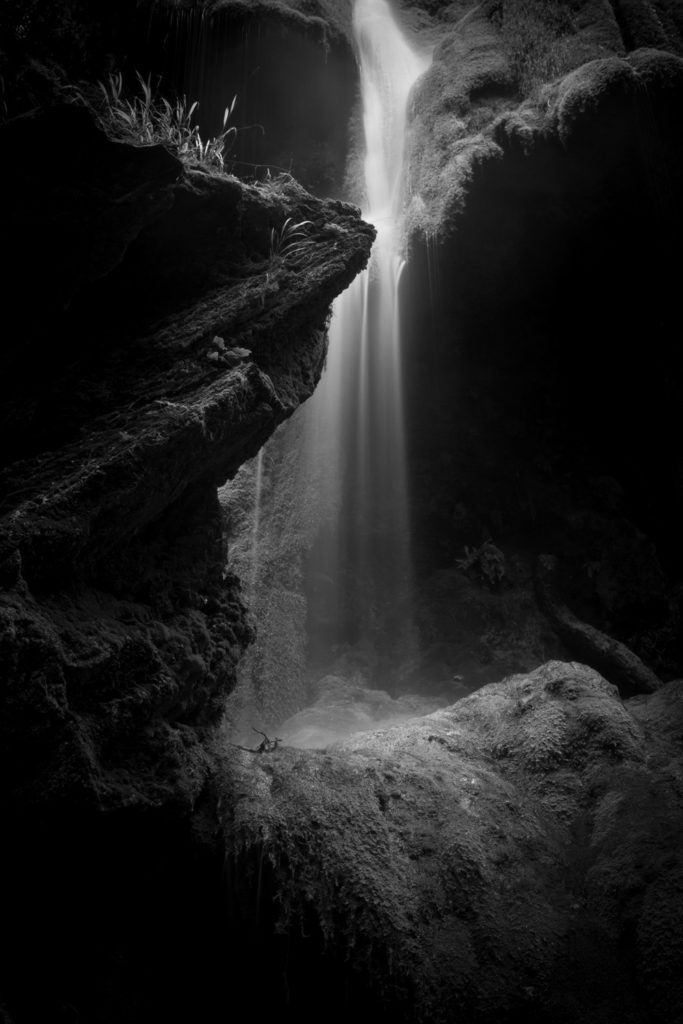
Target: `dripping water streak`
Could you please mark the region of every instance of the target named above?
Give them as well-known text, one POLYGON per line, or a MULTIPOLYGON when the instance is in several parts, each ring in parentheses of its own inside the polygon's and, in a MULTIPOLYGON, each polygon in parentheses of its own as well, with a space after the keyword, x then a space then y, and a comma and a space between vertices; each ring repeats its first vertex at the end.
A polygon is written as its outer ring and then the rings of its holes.
POLYGON ((260 449, 256 459, 254 474, 254 497, 250 546, 250 564, 249 587, 248 593, 249 597, 249 603, 253 604, 255 596, 259 567, 259 536, 262 501, 264 448, 260 449))

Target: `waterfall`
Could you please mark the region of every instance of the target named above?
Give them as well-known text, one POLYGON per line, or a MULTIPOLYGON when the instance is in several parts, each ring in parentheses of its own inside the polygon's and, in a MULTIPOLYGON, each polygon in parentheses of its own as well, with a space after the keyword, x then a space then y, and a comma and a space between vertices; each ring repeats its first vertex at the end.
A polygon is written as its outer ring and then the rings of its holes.
MULTIPOLYGON (((364 143, 363 180, 363 215, 378 231, 369 267, 334 304, 330 328, 328 364, 309 411, 311 457, 325 463, 323 486, 327 495, 326 518, 309 567, 312 578, 325 581, 326 609, 312 608, 324 635, 317 638, 322 648, 373 636, 381 643, 391 643, 408 629, 411 567, 402 393, 399 288, 403 264, 401 253, 404 191, 404 159, 409 91, 429 65, 430 57, 414 52, 401 30, 387 0, 356 0, 353 10, 353 27, 359 65, 364 143)), ((316 604, 316 586, 309 600, 316 604)))
POLYGON ((249 604, 253 607, 255 599, 259 567, 259 539, 262 497, 264 453, 264 448, 261 448, 255 460, 254 477, 254 493, 252 517, 250 540, 250 561, 249 574, 248 597, 249 604))

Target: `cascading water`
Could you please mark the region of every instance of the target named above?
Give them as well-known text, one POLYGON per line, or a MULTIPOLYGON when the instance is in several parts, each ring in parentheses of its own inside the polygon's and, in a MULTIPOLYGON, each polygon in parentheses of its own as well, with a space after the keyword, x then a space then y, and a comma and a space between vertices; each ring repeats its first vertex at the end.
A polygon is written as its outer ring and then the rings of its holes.
POLYGON ((259 566, 259 540, 263 478, 264 448, 260 449, 255 461, 254 476, 254 496, 250 544, 250 560, 248 594, 249 603, 253 605, 255 597, 259 566))
POLYGON ((235 541, 231 547, 231 568, 244 578, 250 606, 256 610, 257 640, 240 667, 239 685, 231 698, 228 716, 236 742, 248 742, 252 725, 275 729, 306 704, 311 679, 331 672, 353 680, 358 672, 370 685, 396 691, 396 666, 410 661, 413 618, 400 349, 399 288, 403 266, 401 255, 407 113, 410 90, 431 59, 414 53, 396 23, 387 0, 355 0, 353 22, 360 73, 364 147, 357 185, 364 195, 364 215, 378 230, 370 266, 334 304, 326 368, 314 394, 268 444, 266 454, 244 468, 229 486, 224 500, 235 541))
POLYGON ((356 0, 353 11, 353 26, 359 61, 365 155, 363 166, 364 217, 378 229, 370 266, 334 304, 327 368, 309 410, 310 458, 324 460, 327 518, 309 566, 312 589, 313 645, 315 649, 315 618, 321 627, 320 648, 383 633, 385 643, 409 630, 410 572, 409 520, 406 481, 398 290, 403 266, 401 254, 404 189, 404 159, 409 91, 429 65, 430 57, 413 51, 397 24, 387 0, 356 0), (315 608, 316 580, 318 593, 324 593, 324 608, 315 608))

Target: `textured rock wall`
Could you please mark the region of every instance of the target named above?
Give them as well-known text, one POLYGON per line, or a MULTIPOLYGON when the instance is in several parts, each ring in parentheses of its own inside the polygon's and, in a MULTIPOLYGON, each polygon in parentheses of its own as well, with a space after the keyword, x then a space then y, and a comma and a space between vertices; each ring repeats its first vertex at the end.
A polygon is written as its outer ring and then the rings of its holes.
POLYGON ((188 172, 164 150, 145 151, 104 140, 81 109, 68 108, 9 124, 4 130, 12 147, 19 136, 32 171, 21 177, 9 166, 4 218, 13 253, 11 304, 26 309, 25 336, 10 338, 4 352, 6 391, 2 535, 3 749, 14 798, 25 804, 63 798, 109 805, 196 799, 208 769, 200 731, 219 717, 240 657, 251 636, 236 578, 224 577, 225 553, 216 490, 315 387, 325 353, 324 329, 329 303, 366 261, 372 235, 349 206, 315 201, 291 181, 258 190, 231 178, 188 172), (269 253, 271 227, 279 231, 286 217, 310 221, 306 251, 297 262, 269 253), (38 148, 53 141, 54 183, 30 161, 31 144, 38 148), (45 306, 31 298, 44 282, 45 306))
POLYGON ((330 303, 366 263, 374 233, 349 205, 315 200, 291 179, 272 180, 260 188, 185 167, 163 147, 136 147, 107 141, 82 107, 62 107, 65 78, 53 59, 75 76, 103 76, 103 45, 140 68, 139 54, 157 59, 158 40, 143 9, 103 5, 91 16, 76 3, 45 11, 8 4, 3 7, 2 102, 2 177, 1 230, 7 253, 1 366, 2 450, 0 473, 0 648, 3 841, 0 862, 4 927, 12 939, 0 977, 0 1016, 15 1023, 42 1020, 206 1020, 226 1003, 222 979, 230 959, 222 901, 222 854, 216 850, 213 801, 202 811, 207 780, 217 763, 208 743, 235 680, 235 668, 253 634, 238 579, 225 571, 226 548, 216 491, 315 387, 326 352, 325 326, 330 303), (294 259, 277 246, 287 218, 306 222, 306 248, 294 259), (42 103, 50 109, 12 118, 42 103))
POLYGON ((319 637, 321 621, 326 614, 314 595, 332 581, 308 570, 311 552, 326 523, 334 518, 334 502, 338 501, 335 458, 321 459, 317 450, 319 409, 306 404, 277 432, 262 452, 262 474, 257 537, 255 532, 255 463, 244 467, 236 479, 221 491, 229 541, 228 567, 246 581, 257 634, 253 649, 239 667, 240 686, 229 714, 235 726, 252 726, 273 729, 308 702, 313 674, 311 644, 319 637), (313 622, 316 611, 321 618, 313 622))
POLYGON ((270 441, 262 453, 260 506, 257 514, 254 489, 255 465, 244 466, 234 484, 228 484, 221 492, 229 543, 228 567, 248 583, 249 602, 255 623, 256 637, 253 648, 239 667, 239 688, 230 703, 228 714, 233 729, 248 743, 250 727, 273 728, 307 702, 307 607, 303 575, 303 562, 319 527, 321 500, 311 468, 306 459, 305 424, 307 409, 303 407, 270 441), (242 490, 246 482, 248 487, 247 500, 242 490), (247 515, 243 521, 239 517, 246 507, 247 515), (255 534, 255 518, 258 513, 258 530, 255 534))
MULTIPOLYGON (((437 47, 436 64, 415 97, 413 185, 413 256, 406 275, 406 306, 409 431, 415 442, 411 471, 421 584, 421 629, 432 645, 444 642, 450 670, 473 676, 526 669, 541 647, 533 597, 512 639, 492 609, 471 627, 476 601, 446 600, 451 622, 430 596, 449 573, 453 595, 479 583, 481 602, 504 616, 504 601, 521 597, 509 622, 517 620, 538 553, 558 554, 563 565, 559 586, 564 600, 580 617, 630 645, 665 678, 680 672, 678 581, 681 567, 679 467, 665 440, 676 432, 673 394, 681 385, 681 363, 672 340, 676 333, 676 278, 680 271, 675 242, 682 220, 680 198, 683 164, 677 111, 681 102, 681 58, 670 52, 645 50, 591 60, 520 101, 511 76, 508 95, 479 93, 475 71, 494 88, 504 51, 500 29, 479 9, 453 30, 452 40, 437 47), (484 542, 493 541, 502 560, 500 581, 481 569, 484 542), (471 55, 462 65, 444 63, 449 51, 471 55), (432 403, 428 431, 422 414, 425 393, 432 403), (441 78, 457 107, 447 112, 441 78)), ((572 39, 577 47, 608 44, 610 11, 572 39)))

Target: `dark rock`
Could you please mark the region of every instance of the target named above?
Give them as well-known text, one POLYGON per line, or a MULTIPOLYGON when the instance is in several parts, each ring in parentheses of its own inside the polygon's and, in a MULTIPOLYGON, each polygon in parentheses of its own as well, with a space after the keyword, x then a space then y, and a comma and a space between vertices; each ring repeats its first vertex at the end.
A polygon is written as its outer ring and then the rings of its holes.
POLYGON ((281 23, 293 25, 301 31, 318 31, 324 40, 329 33, 345 35, 350 31, 351 13, 351 5, 344 3, 340 4, 330 0, 218 0, 210 3, 206 0, 201 0, 197 6, 192 0, 181 0, 176 6, 186 10, 198 6, 207 10, 212 14, 219 12, 243 23, 257 22, 262 24, 270 19, 278 19, 281 23))
MULTIPOLYGON (((675 640, 675 582, 682 566, 680 468, 667 439, 677 434, 675 393, 681 388, 681 355, 672 340, 677 334, 676 238, 682 223, 683 152, 679 127, 681 58, 670 53, 640 49, 625 56, 615 54, 581 65, 518 103, 511 97, 489 112, 484 130, 472 134, 468 113, 443 125, 427 82, 415 92, 414 144, 413 251, 404 276, 407 434, 413 440, 410 464, 419 587, 436 572, 450 572, 466 545, 476 549, 488 536, 504 552, 511 548, 531 565, 541 550, 556 551, 572 578, 560 597, 580 619, 631 648, 664 679, 680 674, 680 644, 675 640), (614 480, 620 499, 609 507, 596 481, 614 480), (430 395, 430 417, 424 417, 424 395, 430 395)), ((426 646, 453 642, 452 634, 425 635, 426 646)), ((527 606, 531 631, 536 608, 532 597, 527 606)))
POLYGON ((536 579, 536 590, 540 606, 546 614, 569 651, 586 663, 597 669, 614 684, 623 687, 627 695, 640 692, 652 693, 661 686, 661 680, 625 645, 578 619, 553 593, 552 582, 556 567, 552 556, 540 556, 536 579))
POLYGON ((604 137, 605 129, 620 139, 633 130, 635 118, 635 99, 638 83, 637 75, 625 60, 611 57, 591 62, 579 68, 565 77, 558 88, 553 115, 553 127, 563 145, 568 149, 599 144, 602 150, 610 145, 612 140, 604 137))
POLYGON ((626 47, 631 50, 640 47, 656 47, 664 49, 671 48, 683 53, 683 20, 679 7, 674 0, 665 0, 655 3, 650 0, 615 0, 613 5, 626 47))
POLYGON ((11 373, 13 365, 8 356, 31 341, 36 324, 67 310, 78 290, 112 272, 121 261, 131 242, 173 203, 173 185, 182 175, 182 164, 163 146, 134 147, 111 142, 98 130, 85 106, 71 105, 30 113, 0 126, 2 149, 12 157, 4 161, 0 177, 3 193, 1 229, 14 258, 6 265, 7 314, 21 336, 9 342, 3 350, 3 371, 11 373), (41 302, 29 301, 29 295, 40 286, 41 302))
POLYGON ((1 523, 4 590, 2 594, 3 760, 12 803, 75 801, 99 805, 193 803, 203 787, 209 763, 201 732, 218 719, 234 681, 235 666, 252 635, 236 578, 224 575, 225 548, 216 490, 314 388, 325 356, 325 320, 330 303, 366 262, 373 234, 351 206, 315 200, 291 180, 257 189, 230 178, 185 171, 168 152, 109 142, 79 109, 69 108, 5 125, 6 134, 20 133, 26 151, 44 141, 42 128, 55 139, 56 173, 38 188, 34 170, 22 180, 13 163, 5 217, 15 253, 13 301, 25 302, 58 265, 55 301, 41 307, 33 302, 21 338, 10 338, 5 364, 12 372, 11 392, 4 395, 8 415, 1 523), (269 254, 269 233, 289 216, 309 222, 306 248, 294 261, 269 254), (31 262, 33 238, 21 248, 22 231, 33 215, 38 230, 50 210, 43 262, 31 262), (42 358, 49 323, 51 350, 42 358))

